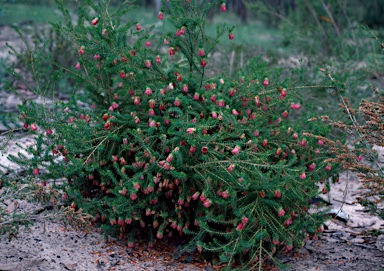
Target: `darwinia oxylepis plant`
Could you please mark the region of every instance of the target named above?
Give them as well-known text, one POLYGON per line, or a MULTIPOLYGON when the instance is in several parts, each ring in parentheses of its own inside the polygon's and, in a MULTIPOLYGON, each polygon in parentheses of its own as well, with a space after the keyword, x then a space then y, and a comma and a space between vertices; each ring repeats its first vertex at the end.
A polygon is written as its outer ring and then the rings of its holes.
MULTIPOLYGON (((319 193, 317 184, 335 173, 335 169, 324 163, 323 142, 309 137, 304 137, 300 119, 290 119, 291 111, 301 110, 300 99, 292 90, 293 80, 280 78, 280 71, 276 69, 269 70, 260 60, 254 59, 233 78, 208 72, 215 62, 212 56, 220 37, 235 39, 234 27, 218 27, 216 37, 209 37, 205 31, 205 17, 210 8, 219 7, 216 0, 211 6, 204 1, 165 1, 157 19, 173 24, 170 32, 158 34, 163 28, 158 29, 124 17, 130 5, 108 6, 102 1, 84 0, 78 6, 78 17, 75 25, 62 0, 57 2, 66 22, 54 25, 58 34, 70 37, 77 48, 78 61, 69 67, 60 67, 52 80, 65 76, 74 78, 73 93, 70 101, 41 105, 28 100, 19 107, 23 128, 36 136, 36 145, 27 150, 34 158, 9 157, 42 183, 50 179, 64 178, 52 185, 62 190, 61 199, 75 210, 80 208, 94 217, 93 223, 101 226, 108 232, 116 235, 133 247, 141 231, 149 232, 149 246, 158 239, 180 236, 188 237, 189 242, 185 249, 196 249, 200 252, 213 252, 231 269, 234 265, 249 270, 252 266, 261 269, 264 261, 280 248, 288 251, 301 245, 306 238, 316 238, 322 231, 323 215, 320 211, 308 213, 310 200, 319 193)), ((326 135, 328 130, 319 123, 307 131, 326 135)), ((49 57, 35 52, 34 56, 50 60, 53 65, 58 65, 49 57)), ((226 12, 225 3, 221 3, 221 11, 226 12)))

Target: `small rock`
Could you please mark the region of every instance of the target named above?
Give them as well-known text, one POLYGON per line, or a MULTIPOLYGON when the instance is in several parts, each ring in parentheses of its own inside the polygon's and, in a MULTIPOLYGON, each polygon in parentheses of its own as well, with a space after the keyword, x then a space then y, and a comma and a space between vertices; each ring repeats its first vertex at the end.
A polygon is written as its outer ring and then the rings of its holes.
POLYGON ((375 246, 376 244, 376 246, 379 250, 384 252, 384 235, 379 235, 377 238, 376 242, 375 246))
POLYGON ((359 237, 355 238, 351 240, 350 241, 354 243, 363 243, 366 241, 362 238, 359 237))
POLYGON ((74 270, 74 269, 77 265, 77 263, 63 263, 64 267, 69 270, 74 270))

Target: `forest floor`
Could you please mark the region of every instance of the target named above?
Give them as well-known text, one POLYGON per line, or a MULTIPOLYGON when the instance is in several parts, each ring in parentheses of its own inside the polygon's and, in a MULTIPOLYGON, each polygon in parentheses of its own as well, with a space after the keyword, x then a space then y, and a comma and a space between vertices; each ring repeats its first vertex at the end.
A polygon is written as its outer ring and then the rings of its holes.
MULTIPOLYGON (((78 231, 64 225, 62 221, 55 218, 51 220, 37 219, 32 226, 26 229, 22 228, 19 234, 10 241, 4 236, 0 236, 0 270, 37 270, 41 271, 62 270, 86 271, 119 270, 146 270, 150 271, 173 270, 220 270, 220 266, 212 266, 202 255, 196 254, 180 255, 180 245, 164 242, 157 242, 154 248, 150 248, 144 243, 137 244, 135 248, 129 248, 124 244, 117 241, 107 241, 97 228, 78 231)), ((339 182, 332 184, 330 194, 323 197, 331 203, 330 208, 338 215, 330 216, 325 225, 325 230, 320 239, 307 241, 301 249, 289 253, 277 252, 276 260, 286 265, 286 270, 320 270, 335 271, 339 270, 384 271, 384 221, 368 212, 357 202, 357 198, 363 193, 359 179, 354 174, 346 172, 341 175, 339 182)), ((16 143, 26 146, 33 143, 33 139, 27 135, 19 140, 10 142, 4 155, 0 155, 0 165, 8 165, 17 171, 16 167, 7 160, 6 155, 18 153, 19 149, 16 143)), ((5 41, 17 46, 17 35, 8 26, 0 26, 0 57, 5 57, 5 41)), ((15 96, 0 90, 0 105, 5 112, 16 112, 16 106, 22 101, 15 96)), ((40 207, 33 203, 25 201, 19 201, 16 207, 20 212, 26 211, 32 212, 40 207)), ((20 85, 20 91, 33 99, 38 98, 20 85)), ((384 164, 384 149, 379 149, 379 163, 384 164)), ((273 265, 265 265, 262 270, 277 270, 273 265)), ((0 127, 0 131, 4 131, 5 127, 0 127)))

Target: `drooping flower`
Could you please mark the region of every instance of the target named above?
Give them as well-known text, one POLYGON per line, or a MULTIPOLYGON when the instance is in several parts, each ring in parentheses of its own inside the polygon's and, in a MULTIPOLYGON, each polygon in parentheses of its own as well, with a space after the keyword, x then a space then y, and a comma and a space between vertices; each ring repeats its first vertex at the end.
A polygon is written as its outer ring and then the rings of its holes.
POLYGON ((239 224, 238 225, 236 228, 237 231, 239 231, 243 230, 244 226, 245 225, 241 223, 239 224))
POLYGON ((226 3, 224 2, 222 2, 220 6, 220 10, 223 12, 227 11, 226 10, 226 3))
POLYGON ((235 155, 239 154, 240 150, 240 148, 237 144, 232 150, 231 153, 235 155))
POLYGON ((281 191, 278 189, 274 191, 274 197, 279 198, 281 198, 281 191))
POLYGON ((317 164, 313 163, 309 165, 308 168, 309 171, 313 171, 316 167, 316 165, 317 164))
POLYGON ((37 129, 37 125, 33 123, 30 125, 30 129, 33 131, 36 131, 37 129))
POLYGON ((264 86, 268 86, 269 85, 269 81, 268 78, 264 78, 263 83, 264 86))
POLYGON ((153 93, 152 89, 148 87, 147 87, 144 93, 144 94, 148 95, 152 95, 153 93))
POLYGON ((231 172, 234 170, 235 166, 235 164, 230 164, 227 169, 230 173, 231 172))
POLYGON ((91 22, 93 26, 96 26, 98 23, 99 19, 97 17, 95 18, 94 18, 91 22))
POLYGON ((39 169, 38 168, 34 168, 32 173, 34 174, 32 175, 39 175, 40 173, 39 169))
POLYGON ((196 130, 196 128, 187 128, 186 131, 188 134, 191 134, 195 132, 196 130))
POLYGON ((84 49, 86 48, 83 46, 81 46, 78 52, 80 55, 84 55, 85 53, 84 49))
POLYGON ((199 192, 195 192, 192 196, 191 199, 193 200, 197 200, 199 197, 199 192))
POLYGON ((145 67, 149 69, 150 69, 152 65, 151 66, 151 61, 149 60, 145 60, 145 67))

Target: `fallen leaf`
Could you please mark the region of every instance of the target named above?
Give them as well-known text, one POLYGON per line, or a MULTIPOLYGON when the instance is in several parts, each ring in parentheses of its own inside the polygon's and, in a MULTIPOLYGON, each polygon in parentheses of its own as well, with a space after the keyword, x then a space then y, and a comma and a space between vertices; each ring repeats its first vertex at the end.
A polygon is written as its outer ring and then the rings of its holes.
POLYGON ((73 263, 71 264, 64 264, 64 267, 68 269, 69 270, 74 270, 74 269, 77 265, 77 263, 73 263))

